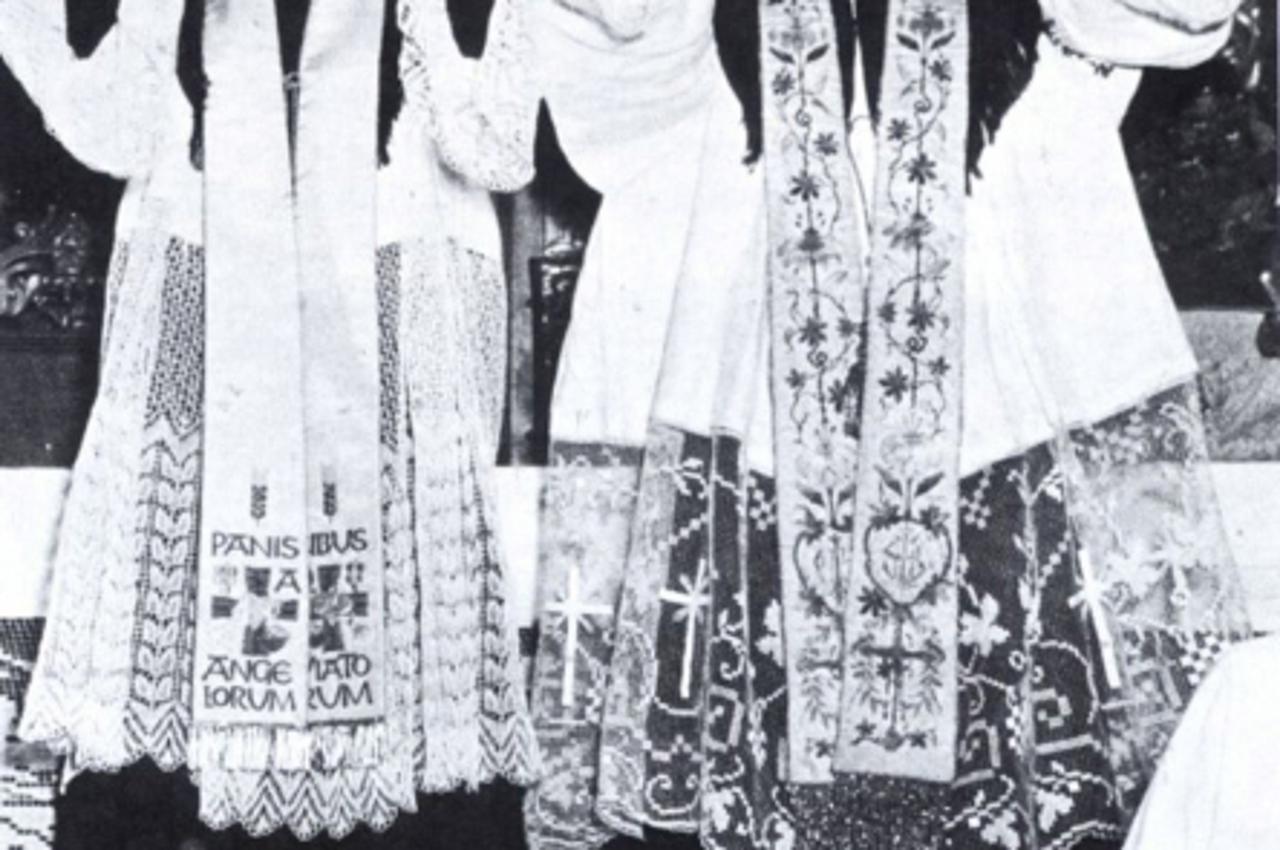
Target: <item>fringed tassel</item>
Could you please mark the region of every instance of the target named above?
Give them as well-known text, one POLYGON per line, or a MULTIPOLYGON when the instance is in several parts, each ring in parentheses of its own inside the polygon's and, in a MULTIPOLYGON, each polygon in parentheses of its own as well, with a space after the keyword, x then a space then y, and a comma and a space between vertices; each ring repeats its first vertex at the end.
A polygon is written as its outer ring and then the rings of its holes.
POLYGON ((372 768, 382 763, 390 749, 390 738, 386 724, 378 723, 356 726, 330 726, 307 729, 281 728, 197 726, 193 731, 188 746, 188 767, 195 772, 218 769, 236 771, 278 771, 335 770, 345 768, 372 768))

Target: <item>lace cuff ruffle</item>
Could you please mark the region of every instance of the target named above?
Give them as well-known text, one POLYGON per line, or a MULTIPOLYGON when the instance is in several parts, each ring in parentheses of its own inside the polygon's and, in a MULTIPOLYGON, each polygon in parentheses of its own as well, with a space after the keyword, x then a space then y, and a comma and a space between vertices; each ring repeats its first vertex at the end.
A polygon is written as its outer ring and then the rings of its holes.
POLYGON ((1188 67, 1209 59, 1223 47, 1230 35, 1239 0, 1042 0, 1042 8, 1058 42, 1081 54, 1104 63, 1127 66, 1188 67))
POLYGON ((490 191, 515 192, 533 178, 533 137, 536 129, 537 102, 530 75, 530 45, 519 0, 495 0, 483 57, 475 61, 462 56, 454 40, 444 0, 401 1, 397 18, 404 37, 400 65, 407 106, 424 116, 441 158, 450 169, 471 182, 490 191))

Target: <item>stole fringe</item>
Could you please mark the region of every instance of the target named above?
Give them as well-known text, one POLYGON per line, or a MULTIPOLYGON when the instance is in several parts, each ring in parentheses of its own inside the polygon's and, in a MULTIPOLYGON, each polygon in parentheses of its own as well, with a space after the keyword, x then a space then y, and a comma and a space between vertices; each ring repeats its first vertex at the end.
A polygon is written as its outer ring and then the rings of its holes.
POLYGON ((391 748, 386 723, 354 726, 329 726, 306 729, 247 727, 198 727, 193 730, 188 746, 188 765, 194 773, 215 769, 256 771, 279 770, 285 771, 326 770, 355 767, 372 768, 382 763, 391 748))
POLYGON ((464 726, 441 722, 424 729, 424 759, 419 778, 419 790, 428 793, 439 793, 457 789, 459 785, 468 791, 476 791, 480 784, 491 777, 486 776, 484 752, 475 730, 469 730, 464 726))

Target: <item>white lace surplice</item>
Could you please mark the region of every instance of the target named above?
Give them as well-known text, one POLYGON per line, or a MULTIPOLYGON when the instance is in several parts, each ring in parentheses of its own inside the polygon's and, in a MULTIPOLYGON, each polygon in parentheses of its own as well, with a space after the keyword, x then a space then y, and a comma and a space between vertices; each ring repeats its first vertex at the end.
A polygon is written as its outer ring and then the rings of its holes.
MULTIPOLYGON (((527 783, 537 771, 512 634, 504 608, 505 580, 494 540, 495 506, 491 471, 499 430, 505 359, 505 300, 498 229, 487 190, 512 190, 530 179, 535 102, 529 95, 520 0, 498 0, 482 60, 463 59, 453 42, 443 0, 404 0, 396 5, 404 41, 400 68, 407 98, 389 145, 391 164, 378 175, 377 265, 381 378, 382 519, 386 569, 387 719, 398 745, 373 768, 327 771, 205 771, 200 774, 202 817, 219 827, 238 822, 257 835, 288 825, 297 835, 344 834, 363 821, 379 829, 416 804, 415 793, 476 785, 497 776, 527 783)), ((100 391, 76 466, 58 546, 49 623, 22 728, 26 737, 53 742, 70 754, 75 768, 113 770, 145 757, 170 770, 186 763, 192 699, 191 661, 202 415, 203 272, 201 176, 188 161, 192 115, 173 73, 180 7, 166 0, 124 0, 115 27, 89 60, 76 60, 66 46, 61 7, 26 0, 0 0, 0 52, 41 108, 49 128, 82 162, 128 180, 110 274, 100 391)))

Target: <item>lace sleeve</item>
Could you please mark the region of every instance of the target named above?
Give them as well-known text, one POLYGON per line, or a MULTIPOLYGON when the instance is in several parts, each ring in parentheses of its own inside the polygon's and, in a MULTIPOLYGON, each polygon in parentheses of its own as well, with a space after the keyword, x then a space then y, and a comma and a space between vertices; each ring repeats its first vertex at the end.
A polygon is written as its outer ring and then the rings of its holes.
POLYGON ((533 177, 533 147, 538 103, 531 78, 529 37, 523 20, 523 0, 496 0, 490 20, 484 55, 477 61, 462 56, 452 34, 445 0, 402 0, 398 5, 398 22, 404 38, 400 66, 407 106, 424 115, 444 165, 469 181, 491 191, 510 192, 522 188, 533 177))
POLYGON ((166 99, 179 92, 175 71, 177 34, 182 4, 167 0, 121 0, 116 23, 89 58, 78 59, 67 42, 64 5, 43 0, 0 0, 0 55, 40 110, 47 129, 73 156, 92 169, 126 179, 146 172, 166 117, 166 99))
POLYGON ((1188 67, 1209 59, 1227 43, 1240 0, 1041 0, 1051 35, 1060 43, 1089 57, 1113 64, 1136 66, 1188 67))

